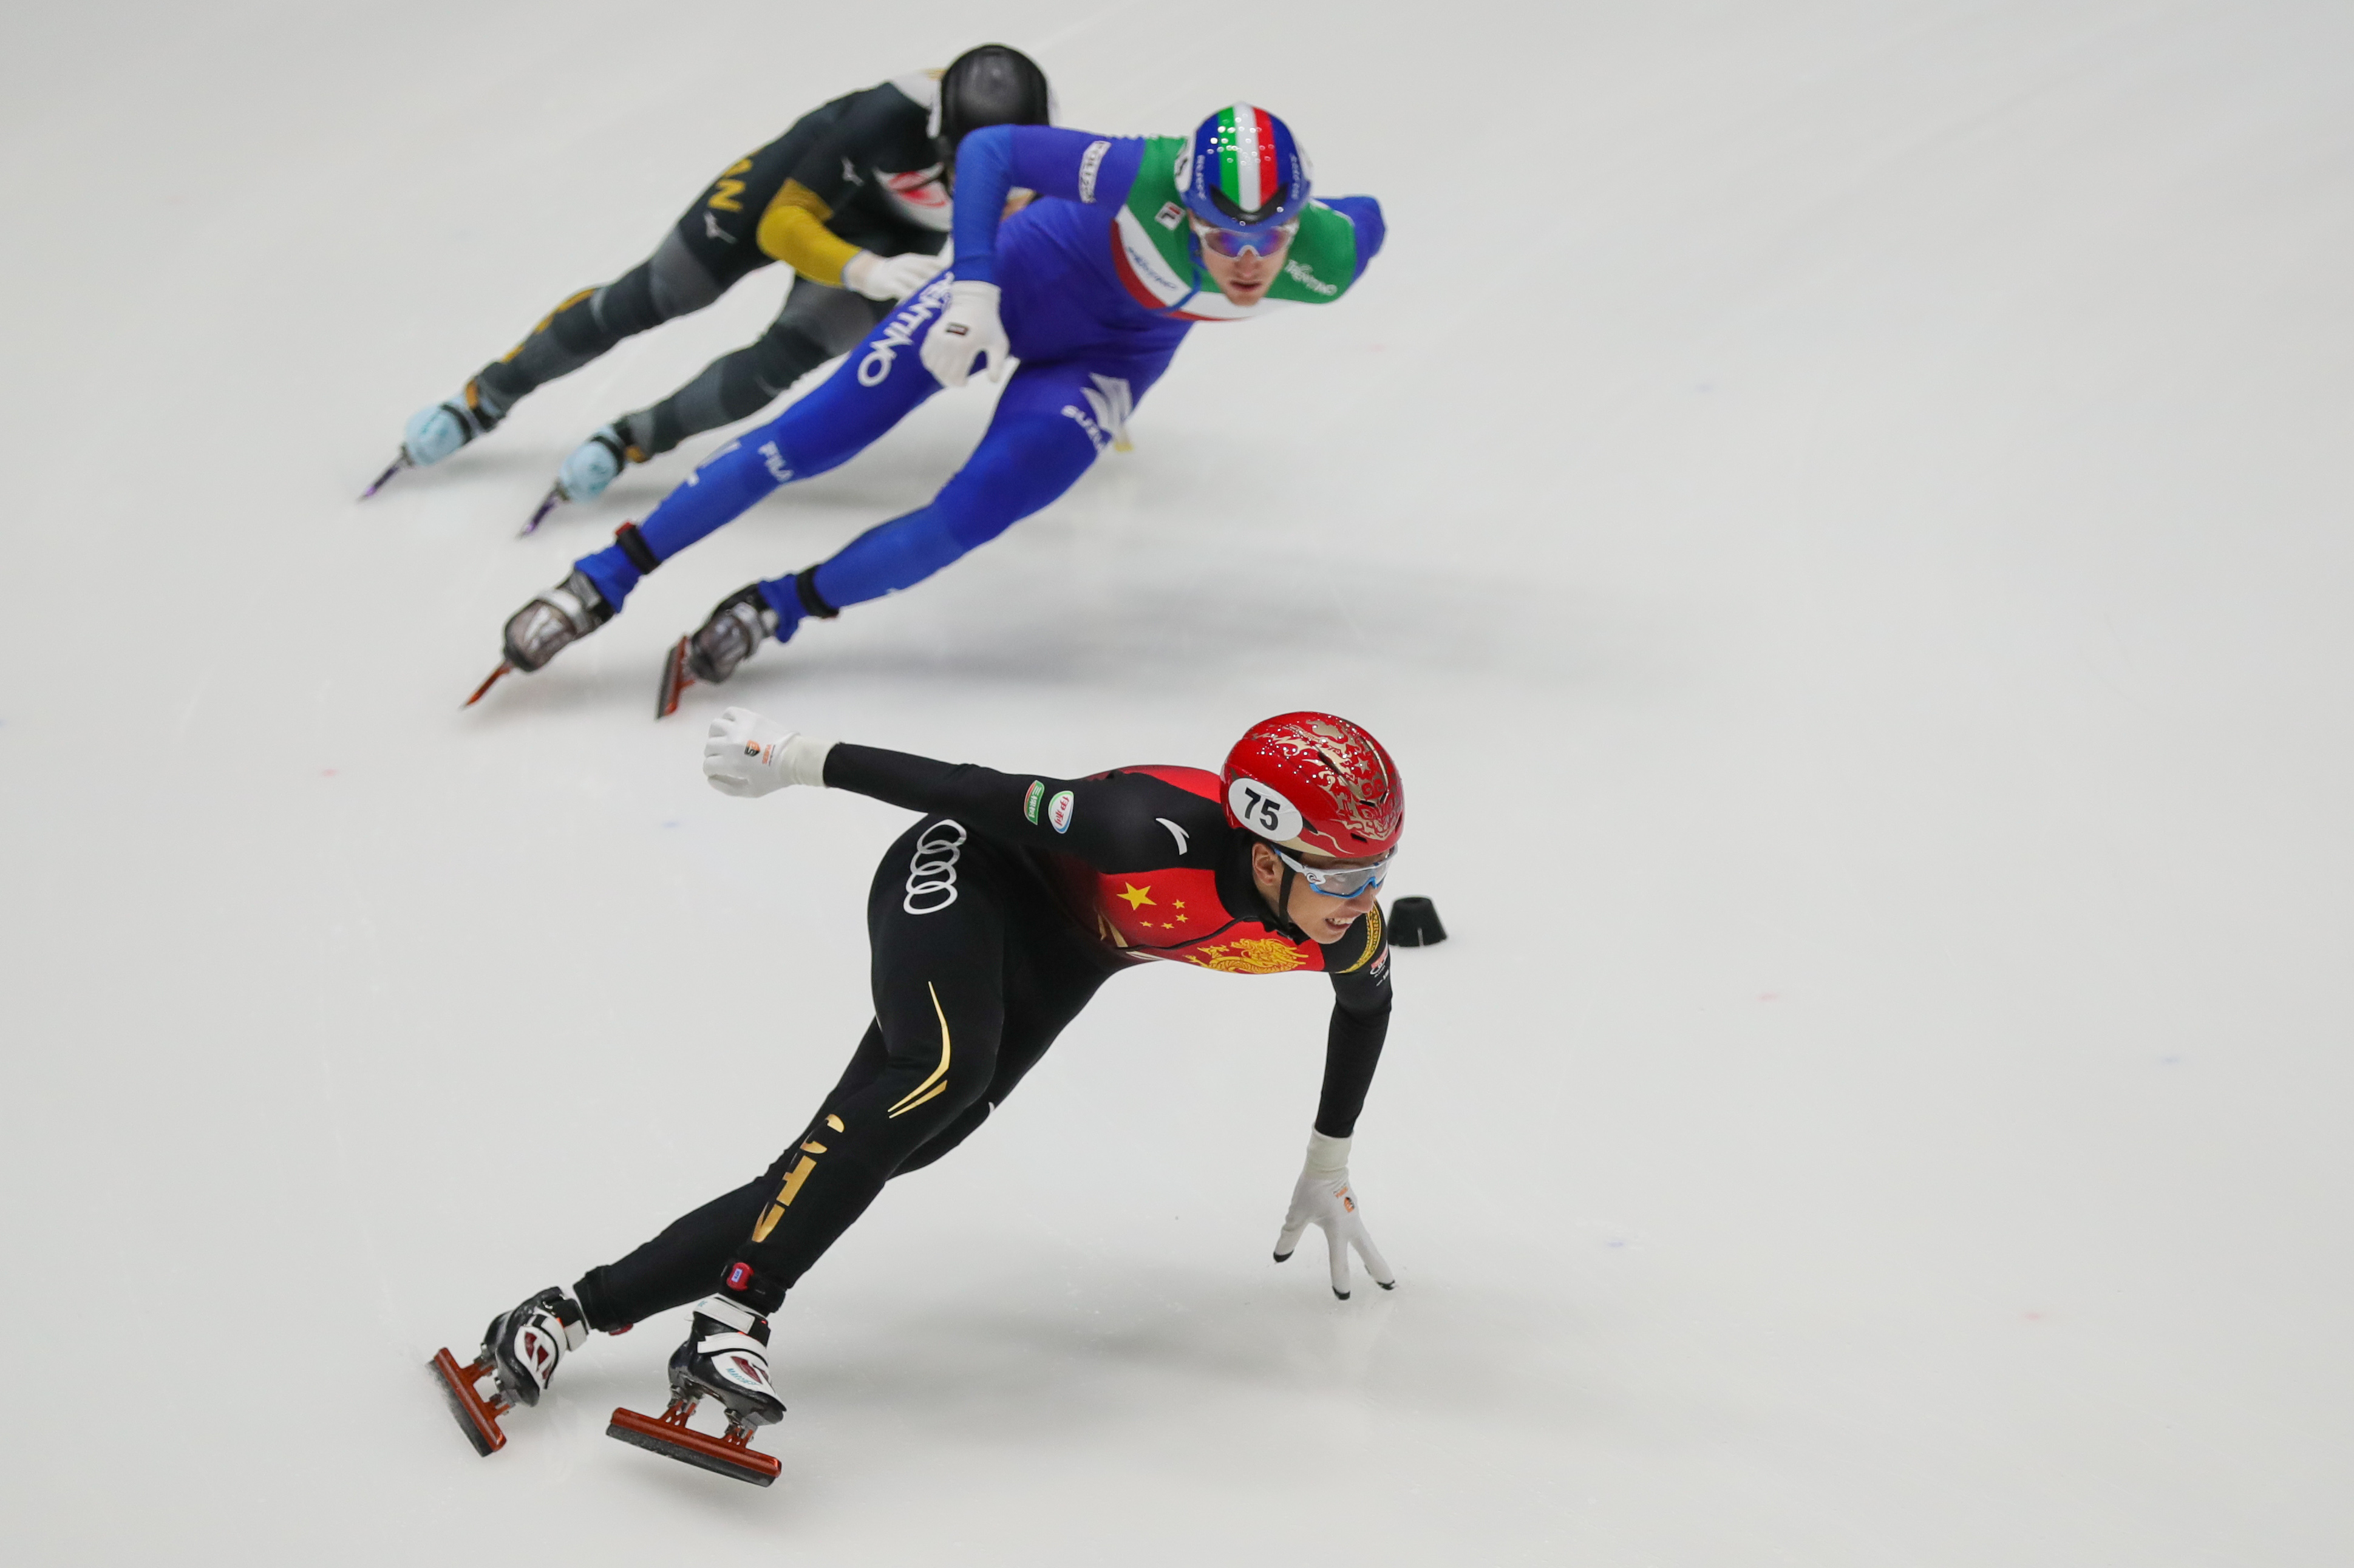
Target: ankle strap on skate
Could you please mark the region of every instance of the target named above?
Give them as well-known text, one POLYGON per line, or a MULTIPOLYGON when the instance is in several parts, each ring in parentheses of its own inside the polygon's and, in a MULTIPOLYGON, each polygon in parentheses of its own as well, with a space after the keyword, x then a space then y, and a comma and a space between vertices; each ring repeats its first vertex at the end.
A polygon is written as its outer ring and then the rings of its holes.
POLYGON ((748 1333, 759 1320, 759 1315, 743 1303, 720 1295, 714 1295, 696 1304, 695 1311, 698 1315, 724 1324, 739 1332, 748 1333))
POLYGON ((814 565, 794 575, 793 579, 797 598, 807 614, 821 619, 833 619, 839 616, 841 610, 823 598, 815 585, 814 575, 818 567, 814 565))
POLYGON ((748 1334, 730 1331, 706 1336, 696 1340, 695 1351, 698 1355, 711 1356, 728 1351, 747 1354, 765 1363, 769 1349, 767 1345, 748 1334))
POLYGON ((615 538, 617 546, 641 574, 650 574, 662 564, 649 545, 644 541, 635 521, 626 522, 616 530, 615 538))

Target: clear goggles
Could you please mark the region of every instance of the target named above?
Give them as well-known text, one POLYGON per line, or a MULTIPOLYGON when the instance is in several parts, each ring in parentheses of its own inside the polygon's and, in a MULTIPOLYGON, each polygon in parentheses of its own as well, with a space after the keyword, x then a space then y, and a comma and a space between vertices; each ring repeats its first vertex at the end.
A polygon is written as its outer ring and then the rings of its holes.
POLYGON ((1312 866, 1305 863, 1271 843, 1269 849, 1317 893, 1337 899, 1348 899, 1379 887, 1384 879, 1391 858, 1388 854, 1369 864, 1312 866))
POLYGON ((1193 232, 1198 241, 1204 249, 1227 259, 1237 259, 1248 253, 1273 256, 1287 249, 1299 228, 1298 218, 1272 228, 1247 231, 1238 231, 1211 227, 1195 218, 1191 220, 1193 232))

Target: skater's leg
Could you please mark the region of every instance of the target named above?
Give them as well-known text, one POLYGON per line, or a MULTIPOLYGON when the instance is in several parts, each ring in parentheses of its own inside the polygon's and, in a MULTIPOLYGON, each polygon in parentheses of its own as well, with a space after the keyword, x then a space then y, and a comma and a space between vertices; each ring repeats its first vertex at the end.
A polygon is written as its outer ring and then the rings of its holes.
POLYGON ((617 1261, 588 1270, 573 1287, 591 1328, 604 1332, 625 1327, 706 1295, 754 1223, 768 1196, 769 1183, 764 1176, 709 1202, 670 1224, 658 1234, 617 1261))
POLYGON ((770 1168, 767 1202, 723 1277, 730 1290, 761 1312, 773 1311, 788 1288, 866 1208, 889 1177, 921 1147, 980 1103, 996 1074, 1004 1013, 1004 955, 1007 939, 1004 879, 1018 875, 951 821, 930 819, 912 829, 887 853, 870 893, 871 980, 882 1058, 870 1074, 857 1061, 826 1098, 800 1141, 770 1168))
POLYGON ((907 832, 885 858, 869 895, 875 1018, 800 1141, 761 1178, 699 1207, 619 1261, 590 1270, 573 1288, 588 1327, 610 1331, 697 1299, 719 1287, 757 1310, 773 1311, 788 1287, 865 1208, 888 1178, 924 1168, 955 1149, 1009 1095, 1108 977, 1091 952, 1067 927, 1066 917, 1014 869, 965 836, 961 825, 932 819, 907 832))
POLYGON ((474 380, 482 407, 495 422, 527 393, 594 360, 624 338, 712 304, 737 278, 714 270, 677 229, 672 230, 651 258, 610 284, 573 294, 545 318, 508 354, 481 369, 474 380))
POLYGON ((1087 470, 1102 449, 1124 443, 1127 416, 1167 364, 1165 353, 1142 361, 1065 361, 1021 367, 1001 398, 988 431, 972 456, 928 506, 872 528, 819 566, 759 585, 763 597, 780 619, 773 635, 785 641, 805 613, 825 614, 912 586, 1057 499, 1087 470))
MULTIPOLYGON (((631 1324, 708 1295, 753 1228, 776 1185, 766 1173, 678 1218, 657 1235, 616 1262, 591 1269, 576 1284, 575 1292, 591 1327, 604 1331, 631 1324)), ((830 1098, 838 1100, 871 1082, 885 1065, 885 1055, 880 1026, 870 1024, 830 1098)))
POLYGON ((871 444, 939 388, 916 352, 923 333, 944 306, 952 279, 945 273, 875 328, 824 382, 770 420, 722 447, 663 500, 635 531, 643 553, 611 546, 575 563, 617 609, 643 574, 730 521, 786 483, 829 471, 871 444))
POLYGON ((934 1163, 961 1143, 1003 1101, 1108 977, 1084 946, 1072 939, 1060 911, 1037 906, 1009 912, 1004 1013, 996 1069, 982 1097, 901 1162, 893 1174, 900 1177, 934 1163))
POLYGON ((752 236, 758 214, 782 183, 811 137, 798 128, 726 169, 679 218, 651 258, 605 287, 578 291, 561 303, 514 349, 480 372, 472 384, 494 422, 527 393, 596 359, 626 337, 708 306, 748 273, 769 263, 752 236))
POLYGON ((769 261, 755 242, 757 217, 820 128, 806 119, 783 137, 724 172, 664 238, 650 260, 603 287, 580 291, 566 298, 509 353, 482 369, 451 397, 418 411, 406 424, 399 460, 366 493, 372 495, 400 466, 432 466, 497 426, 523 396, 601 355, 622 338, 709 304, 743 276, 769 261))
POLYGON ((798 277, 779 314, 758 342, 716 359, 672 396, 614 421, 631 461, 642 461, 673 449, 684 438, 753 416, 822 364, 850 351, 879 323, 890 304, 798 277))

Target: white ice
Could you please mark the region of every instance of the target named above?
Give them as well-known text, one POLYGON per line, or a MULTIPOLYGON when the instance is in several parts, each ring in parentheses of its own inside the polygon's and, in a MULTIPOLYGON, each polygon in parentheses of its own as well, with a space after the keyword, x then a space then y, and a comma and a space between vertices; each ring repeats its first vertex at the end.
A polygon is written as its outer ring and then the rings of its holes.
POLYGON ((2354 12, 2285 0, 2052 0, 1080 8, 1070 5, 163 4, 15 5, 0 26, 0 840, 5 1555, 16 1563, 1923 1564, 2342 1564, 2349 1554, 2349 1015, 2354 346, 2354 12), (969 450, 989 395, 943 396, 847 469, 790 492, 663 569, 610 630, 465 713, 507 612, 687 471, 683 451, 519 543, 514 530, 573 442, 758 331, 784 286, 774 273, 535 397, 491 441, 355 504, 402 425, 569 292, 632 264, 716 170, 816 102, 993 37, 1033 48, 1077 126, 1172 132, 1239 95, 1288 117, 1328 189, 1383 197, 1391 247, 1341 305, 1196 334, 1112 457, 1063 502, 914 592, 852 612, 652 723, 658 652, 720 596, 921 503, 969 450), (696 775, 700 726, 731 699, 817 732, 1029 770, 1216 759, 1245 723, 1300 705, 1362 718, 1403 760, 1413 825, 1396 890, 1436 897, 1455 940, 1399 957, 1397 1024, 1358 1139, 1358 1186, 1401 1287, 1333 1301, 1313 1256, 1268 1261, 1313 1107, 1326 988, 1161 968, 1119 980, 966 1150, 890 1190, 779 1315, 782 1481, 759 1492, 606 1441, 610 1408, 655 1405, 675 1319, 592 1346, 489 1461, 462 1443, 420 1367, 530 1288, 568 1279, 766 1164, 831 1081, 866 1017, 860 894, 902 814, 843 795, 724 800, 696 775))

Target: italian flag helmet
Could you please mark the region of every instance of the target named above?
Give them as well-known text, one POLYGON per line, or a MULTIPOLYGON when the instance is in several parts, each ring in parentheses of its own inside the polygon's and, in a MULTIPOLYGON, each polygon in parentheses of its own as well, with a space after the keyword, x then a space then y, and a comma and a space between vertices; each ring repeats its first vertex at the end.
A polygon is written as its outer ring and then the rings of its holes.
POLYGON ((1262 109, 1238 102, 1204 119, 1179 155, 1175 175, 1180 196, 1189 211, 1204 225, 1246 236, 1264 252, 1272 248, 1276 230, 1296 219, 1310 199, 1310 162, 1283 122, 1262 109))

